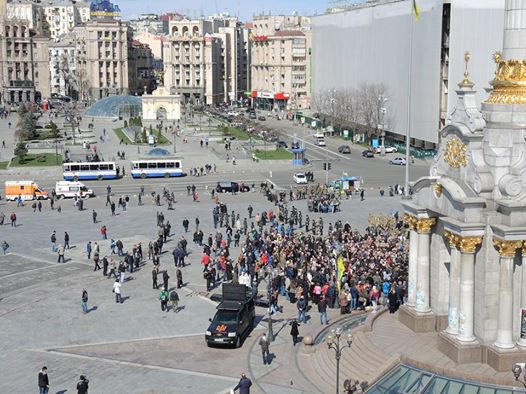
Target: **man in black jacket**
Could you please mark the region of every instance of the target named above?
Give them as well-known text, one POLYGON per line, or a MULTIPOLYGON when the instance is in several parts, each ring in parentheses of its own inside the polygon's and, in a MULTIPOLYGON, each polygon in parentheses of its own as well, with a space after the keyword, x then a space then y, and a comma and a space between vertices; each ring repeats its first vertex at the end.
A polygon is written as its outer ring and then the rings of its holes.
POLYGON ((80 375, 80 379, 77 385, 77 393, 80 394, 88 394, 88 388, 89 380, 84 377, 86 376, 80 375))
POLYGON ((41 370, 38 375, 39 394, 48 394, 49 388, 49 379, 47 373, 47 368, 45 365, 41 370))

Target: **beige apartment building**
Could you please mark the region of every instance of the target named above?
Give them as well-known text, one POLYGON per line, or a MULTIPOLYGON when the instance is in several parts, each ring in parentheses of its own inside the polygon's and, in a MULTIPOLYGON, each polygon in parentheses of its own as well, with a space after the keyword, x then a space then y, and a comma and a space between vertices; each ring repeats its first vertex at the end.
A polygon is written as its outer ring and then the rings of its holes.
POLYGON ((251 84, 253 104, 256 108, 269 109, 291 109, 310 108, 311 102, 311 64, 310 60, 311 52, 311 41, 310 18, 296 15, 289 16, 277 15, 261 15, 254 17, 251 28, 251 84))
POLYGON ((248 35, 245 28, 236 18, 221 15, 199 20, 172 20, 169 24, 169 35, 163 43, 164 69, 164 85, 171 90, 181 94, 185 103, 215 105, 238 100, 247 88, 249 52, 248 35))
POLYGON ((55 39, 73 32, 76 25, 87 22, 90 18, 90 11, 89 4, 85 2, 72 0, 47 0, 42 3, 43 14, 48 26, 52 38, 55 39))
POLYGON ((110 95, 127 94, 134 94, 137 89, 137 81, 132 71, 129 67, 128 62, 132 48, 132 38, 131 29, 127 23, 111 18, 102 18, 89 21, 75 28, 77 55, 76 77, 79 89, 80 100, 96 100, 110 95))
POLYGON ((23 102, 33 102, 50 96, 49 61, 48 49, 49 37, 31 28, 29 20, 0 18, 0 104, 12 105, 23 102))

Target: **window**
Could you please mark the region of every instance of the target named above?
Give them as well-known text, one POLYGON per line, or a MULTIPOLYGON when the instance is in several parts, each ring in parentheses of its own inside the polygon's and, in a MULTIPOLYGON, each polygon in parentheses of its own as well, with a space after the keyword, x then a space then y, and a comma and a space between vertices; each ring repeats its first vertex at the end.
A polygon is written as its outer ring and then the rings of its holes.
POLYGON ((80 165, 80 171, 89 171, 89 165, 80 165))
POLYGON ((162 169, 166 168, 166 163, 162 162, 158 162, 160 163, 157 163, 157 168, 161 169, 162 167, 162 169))
POLYGON ((107 171, 109 169, 109 165, 107 164, 100 164, 99 167, 100 171, 101 170, 107 171))
POLYGON ((174 162, 167 162, 166 164, 166 168, 174 168, 174 162))
POLYGON ((99 169, 99 164, 90 164, 89 167, 90 171, 98 171, 99 169))
POLYGON ((155 163, 150 163, 152 162, 148 163, 146 164, 148 164, 148 168, 150 169, 154 169, 157 168, 157 163, 153 162, 155 163))
POLYGON ((180 168, 180 162, 175 162, 175 168, 180 168))
POLYGON ((147 167, 147 163, 139 163, 139 169, 146 169, 147 167))

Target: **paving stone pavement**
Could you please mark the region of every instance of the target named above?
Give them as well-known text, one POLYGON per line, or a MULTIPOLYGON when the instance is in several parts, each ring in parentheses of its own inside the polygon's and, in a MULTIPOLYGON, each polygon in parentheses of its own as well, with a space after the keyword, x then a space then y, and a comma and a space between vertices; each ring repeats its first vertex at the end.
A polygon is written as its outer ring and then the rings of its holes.
MULTIPOLYGON (((126 211, 112 217, 101 198, 88 201, 89 209, 80 212, 64 201, 62 213, 46 209, 41 213, 33 213, 29 206, 18 208, 0 201, 0 211, 17 211, 19 227, 0 227, 0 239, 6 239, 11 246, 6 256, 0 256, 0 368, 5 379, 0 379, 0 393, 27 393, 36 391, 36 376, 42 365, 48 365, 52 393, 73 392, 79 375, 84 374, 90 378, 90 393, 225 393, 236 384, 242 371, 247 372, 254 382, 253 393, 269 392, 276 393, 316 392, 298 370, 288 374, 290 365, 294 371, 294 354, 286 325, 274 345, 276 358, 268 369, 261 369, 259 349, 254 343, 266 326, 265 320, 254 330, 241 349, 218 349, 206 347, 203 334, 217 305, 207 299, 200 264, 201 248, 191 242, 191 233, 184 234, 181 222, 187 216, 193 232, 194 217, 199 217, 205 236, 214 231, 211 212, 213 205, 209 198, 196 205, 182 198, 173 212, 147 204, 139 207, 133 205, 126 211), (91 240, 100 243, 102 255, 110 253, 109 242, 100 239, 100 225, 107 224, 110 238, 121 239, 127 249, 139 241, 144 246, 157 235, 155 212, 161 209, 172 225, 173 235, 165 248, 166 252, 161 258, 161 270, 168 269, 171 285, 176 282, 171 253, 177 241, 183 234, 189 241, 188 265, 183 269, 183 278, 187 285, 180 293, 182 310, 177 313, 161 313, 157 291, 151 289, 151 263, 147 261, 139 271, 127 275, 122 291, 126 301, 121 305, 116 304, 111 290, 113 281, 94 271, 85 253, 86 241, 91 240), (72 248, 66 251, 66 264, 56 264, 56 254, 52 252, 49 237, 53 230, 57 231, 58 242, 62 241, 64 230, 70 234, 72 248), (88 288, 90 313, 82 315, 80 305, 81 288, 88 288), (91 208, 97 209, 99 222, 93 225, 91 218, 91 208)), ((368 210, 388 212, 399 205, 399 199, 372 198, 366 203, 353 200, 344 201, 342 213, 322 215, 326 224, 339 218, 362 228, 366 226, 368 210)), ((244 216, 250 203, 256 211, 275 208, 258 193, 220 196, 230 208, 244 216)), ((294 306, 284 303, 283 323, 296 313, 294 306)), ((306 201, 295 201, 294 205, 306 214, 306 201)), ((317 311, 313 316, 312 332, 317 331, 317 311)), ((258 308, 257 315, 263 315, 266 310, 258 308)), ((240 250, 233 248, 232 255, 236 257, 240 250)))

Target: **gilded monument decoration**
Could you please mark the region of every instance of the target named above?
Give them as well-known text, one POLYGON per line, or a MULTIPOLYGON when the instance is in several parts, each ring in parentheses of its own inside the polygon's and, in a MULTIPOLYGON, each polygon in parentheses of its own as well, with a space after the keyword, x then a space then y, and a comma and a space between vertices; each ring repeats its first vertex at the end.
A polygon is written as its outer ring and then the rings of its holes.
POLYGON ((416 226, 418 232, 421 233, 428 233, 431 231, 431 227, 436 223, 436 218, 428 218, 424 219, 417 219, 416 226))
POLYGON ((494 246, 498 251, 500 256, 503 257, 514 257, 516 253, 516 250, 522 247, 523 246, 523 242, 519 240, 520 241, 511 241, 495 239, 493 241, 494 246))
POLYGON ((488 103, 501 104, 526 104, 526 61, 511 59, 507 60, 503 59, 502 54, 497 51, 493 56, 496 66, 495 77, 491 84, 493 88, 489 98, 485 101, 488 103))
POLYGON ((447 237, 450 247, 453 248, 459 248, 459 246, 461 238, 459 235, 455 234, 448 230, 444 230, 444 235, 446 239, 447 237))
POLYGON ((437 198, 441 197, 443 190, 443 188, 441 184, 437 183, 435 183, 434 187, 433 185, 433 190, 435 195, 437 198))
POLYGON ((451 167, 455 168, 459 168, 462 166, 466 166, 468 161, 467 150, 466 145, 457 137, 455 136, 447 141, 445 150, 444 159, 451 167))
POLYGON ((477 247, 482 241, 482 237, 478 236, 467 236, 465 237, 459 237, 459 248, 462 253, 474 253, 477 247))
POLYGON ((415 230, 416 226, 417 218, 413 216, 406 213, 404 215, 404 222, 409 226, 410 230, 415 230))

